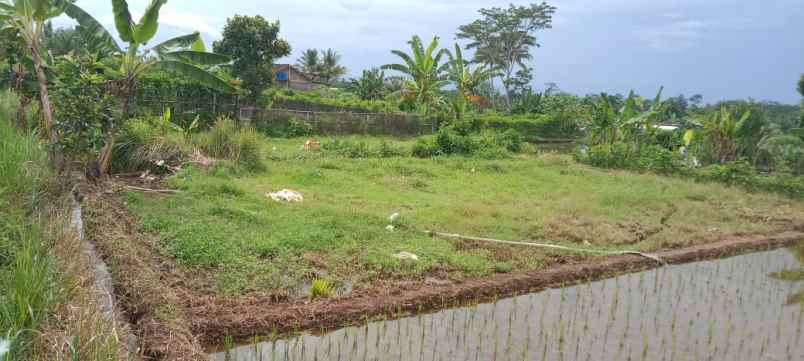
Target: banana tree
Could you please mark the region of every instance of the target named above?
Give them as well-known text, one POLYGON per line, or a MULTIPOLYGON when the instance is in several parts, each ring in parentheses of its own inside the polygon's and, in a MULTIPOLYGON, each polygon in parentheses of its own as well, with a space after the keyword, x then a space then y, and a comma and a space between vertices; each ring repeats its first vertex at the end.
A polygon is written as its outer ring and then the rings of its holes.
POLYGON ((443 102, 441 90, 448 82, 444 74, 447 64, 440 64, 441 57, 448 52, 444 49, 436 51, 440 39, 436 35, 425 49, 419 36, 413 36, 409 43, 411 50, 411 55, 399 50, 392 50, 393 53, 402 59, 403 64, 390 64, 382 66, 382 69, 388 69, 397 71, 409 77, 403 84, 403 95, 414 100, 421 114, 425 116, 429 115, 431 108, 443 102))
MULTIPOLYGON (((108 31, 92 16, 73 4, 67 4, 65 12, 89 32, 109 54, 115 54, 120 60, 120 68, 111 72, 117 80, 117 91, 122 100, 122 120, 126 121, 129 116, 129 102, 136 89, 137 81, 147 71, 161 71, 192 79, 221 92, 230 92, 235 91, 228 83, 208 71, 205 67, 227 63, 231 61, 228 56, 206 52, 199 32, 173 38, 147 49, 141 49, 157 33, 159 12, 167 0, 152 0, 137 23, 133 21, 126 0, 112 0, 115 26, 120 37, 128 46, 125 53, 120 47, 108 31)), ((118 127, 112 129, 105 137, 105 141, 98 160, 103 175, 108 173, 111 152, 114 145, 114 135, 118 127)))
POLYGON ((726 107, 722 107, 717 111, 701 120, 703 127, 702 131, 703 139, 711 149, 714 160, 720 163, 736 160, 739 154, 740 148, 740 137, 741 129, 745 126, 746 122, 751 115, 751 111, 746 111, 738 118, 734 117, 726 107))
MULTIPOLYGON (((54 118, 49 98, 47 77, 45 71, 46 64, 40 52, 40 45, 46 22, 62 14, 69 2, 65 0, 0 0, 0 26, 5 29, 15 30, 23 39, 32 59, 34 71, 39 85, 39 94, 46 134, 50 143, 55 144, 58 140, 58 136, 54 128, 54 118)), ((57 167, 61 166, 56 154, 51 153, 51 159, 57 167)))
POLYGON ((457 93, 451 104, 456 119, 462 119, 463 115, 465 114, 470 97, 474 95, 478 86, 482 83, 497 75, 496 71, 481 65, 470 70, 469 62, 463 58, 460 45, 456 44, 454 46, 455 50, 454 54, 448 51, 446 52, 449 58, 447 71, 448 79, 454 83, 457 93))

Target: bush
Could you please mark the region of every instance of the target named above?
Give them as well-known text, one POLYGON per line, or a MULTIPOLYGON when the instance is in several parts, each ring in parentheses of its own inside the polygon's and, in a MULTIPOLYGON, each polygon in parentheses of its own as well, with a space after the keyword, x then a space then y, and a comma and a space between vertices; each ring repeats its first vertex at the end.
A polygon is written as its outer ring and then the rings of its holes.
POLYGON ((260 153, 259 140, 259 135, 254 129, 245 127, 239 127, 230 119, 226 117, 221 117, 216 121, 214 126, 206 133, 198 134, 197 144, 200 149, 207 155, 211 157, 232 160, 250 170, 256 170, 262 167, 262 158, 260 153))
POLYGON ((416 142, 413 147, 412 151, 412 155, 419 158, 428 158, 437 156, 441 154, 441 152, 438 144, 436 143, 435 136, 424 136, 417 138, 416 142))
POLYGON ((363 141, 354 141, 347 139, 333 139, 322 144, 321 149, 326 152, 339 156, 351 158, 385 158, 403 156, 407 153, 401 148, 395 147, 388 143, 383 141, 375 148, 363 141))
POLYGON ((355 94, 342 89, 321 87, 309 92, 288 89, 273 88, 266 90, 260 100, 260 104, 265 107, 271 107, 281 109, 287 109, 328 112, 333 111, 391 113, 400 111, 399 101, 395 98, 388 100, 364 100, 355 94))
POLYGON ((176 165, 186 158, 189 149, 184 133, 170 129, 165 129, 157 125, 154 118, 130 120, 117 135, 111 158, 111 164, 113 172, 127 172, 147 170, 157 173, 162 173, 166 171, 165 164, 176 165), (165 165, 158 165, 162 161, 165 165))
POLYGON ((454 154, 470 155, 476 151, 479 147, 478 143, 471 137, 467 135, 462 135, 455 132, 449 128, 442 128, 436 135, 436 143, 440 150, 441 154, 449 155, 454 154))
POLYGON ((639 171, 649 171, 661 174, 673 174, 681 169, 682 160, 680 155, 660 146, 650 145, 639 147, 635 145, 624 143, 615 143, 613 144, 605 144, 595 145, 590 147, 582 146, 576 149, 575 157, 579 162, 602 168, 606 168, 627 169, 639 171))
POLYGON ((476 124, 481 124, 485 127, 501 132, 511 129, 518 131, 521 136, 530 141, 535 141, 543 139, 574 138, 580 136, 580 129, 577 121, 558 116, 539 114, 507 115, 502 115, 495 113, 485 113, 468 115, 466 121, 476 124))
POLYGON ((458 127, 460 131, 453 130, 458 125, 456 124, 440 129, 436 135, 419 137, 413 147, 412 153, 414 157, 425 158, 443 155, 455 155, 476 156, 487 159, 504 158, 510 156, 509 152, 521 152, 523 148, 523 142, 517 130, 510 129, 503 132, 498 132, 487 130, 479 134, 466 134, 465 128, 458 127))
POLYGON ((105 89, 106 79, 102 76, 103 66, 99 60, 89 57, 74 58, 70 57, 61 57, 55 62, 53 84, 51 88, 51 101, 53 108, 55 122, 54 126, 59 135, 59 149, 77 155, 91 153, 100 149, 104 142, 104 135, 114 128, 119 118, 119 108, 117 98, 105 89))
POLYGON ((638 148, 634 145, 623 143, 603 144, 590 147, 582 146, 576 149, 575 157, 580 162, 602 168, 613 168, 652 172, 667 175, 675 175, 693 178, 698 181, 723 183, 732 186, 739 186, 752 191, 766 191, 778 193, 798 198, 804 197, 804 177, 783 174, 772 176, 759 174, 753 166, 744 160, 736 161, 699 168, 691 168, 683 166, 683 161, 680 155, 659 146, 645 146, 638 148))

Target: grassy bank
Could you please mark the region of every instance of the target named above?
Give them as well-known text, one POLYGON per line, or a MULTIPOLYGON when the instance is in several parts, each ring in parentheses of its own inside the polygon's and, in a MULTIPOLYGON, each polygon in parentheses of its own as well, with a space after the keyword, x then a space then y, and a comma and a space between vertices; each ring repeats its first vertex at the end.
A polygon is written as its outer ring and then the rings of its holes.
MULTIPOLYGON (((528 152, 499 159, 483 159, 457 156, 422 159, 368 150, 363 158, 334 150, 303 151, 304 139, 270 139, 261 145, 266 159, 264 170, 245 172, 219 165, 206 170, 187 168, 168 180, 168 184, 183 191, 172 196, 128 193, 128 204, 146 230, 161 234, 161 247, 185 266, 210 276, 224 292, 239 293, 251 290, 298 290, 314 279, 325 279, 335 284, 363 284, 382 279, 425 278, 452 278, 538 268, 567 258, 554 252, 432 238, 423 233, 424 229, 511 240, 530 239, 599 250, 637 249, 646 251, 684 246, 748 234, 769 233, 788 228, 804 219, 803 204, 770 194, 748 193, 714 184, 704 184, 653 175, 599 170, 575 163, 569 156, 528 152), (305 197, 302 203, 276 203, 264 195, 285 188, 297 190, 305 197), (418 262, 393 257, 400 251, 418 255, 418 262), (400 213, 392 231, 387 229, 391 213, 400 213)), ((397 148, 407 155, 413 144, 390 139, 354 138, 351 143, 364 143, 367 149, 397 148)))
POLYGON ((55 177, 51 173, 45 153, 35 136, 20 133, 5 118, 0 118, 0 291, 0 342, 8 342, 8 350, 0 349, 0 360, 52 360, 57 359, 118 360, 118 347, 110 320, 104 319, 96 312, 94 295, 90 289, 93 277, 82 256, 78 242, 66 221, 66 203, 56 195, 55 177))

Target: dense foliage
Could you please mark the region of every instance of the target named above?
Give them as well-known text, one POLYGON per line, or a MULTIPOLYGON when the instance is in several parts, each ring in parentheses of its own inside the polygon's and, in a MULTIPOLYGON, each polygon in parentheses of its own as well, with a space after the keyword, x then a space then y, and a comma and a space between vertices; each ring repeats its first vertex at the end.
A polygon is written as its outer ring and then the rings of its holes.
POLYGON ((56 75, 53 80, 53 92, 51 93, 54 104, 56 120, 55 126, 59 136, 58 145, 61 151, 76 155, 86 155, 97 151, 104 145, 104 135, 108 133, 119 118, 119 105, 118 98, 106 91, 104 86, 107 80, 102 74, 103 65, 93 57, 86 57, 76 58, 69 56, 58 58, 53 69, 56 75))
POLYGON ((270 88, 263 93, 261 104, 267 108, 272 107, 286 109, 320 111, 347 111, 354 112, 391 113, 400 111, 400 104, 398 100, 392 99, 387 100, 381 99, 364 100, 355 93, 336 88, 319 87, 309 92, 287 89, 270 88))
POLYGON ((273 78, 273 60, 290 54, 291 48, 287 41, 279 37, 280 25, 278 21, 270 22, 260 16, 243 16, 237 15, 228 19, 222 34, 222 39, 215 42, 213 48, 215 52, 232 56, 234 61, 231 68, 232 74, 242 82, 242 87, 248 90, 251 100, 256 101, 265 88, 270 84, 273 78))
POLYGON ((492 7, 479 10, 481 18, 469 24, 460 27, 457 35, 459 39, 467 39, 471 42, 466 47, 475 50, 474 61, 502 71, 502 82, 505 92, 508 107, 510 110, 512 94, 515 90, 530 82, 532 78, 530 74, 531 70, 525 63, 532 59, 531 48, 538 46, 537 40, 534 33, 539 30, 552 28, 552 17, 557 9, 543 1, 541 4, 531 4, 527 6, 517 6, 512 4, 507 8, 492 7))

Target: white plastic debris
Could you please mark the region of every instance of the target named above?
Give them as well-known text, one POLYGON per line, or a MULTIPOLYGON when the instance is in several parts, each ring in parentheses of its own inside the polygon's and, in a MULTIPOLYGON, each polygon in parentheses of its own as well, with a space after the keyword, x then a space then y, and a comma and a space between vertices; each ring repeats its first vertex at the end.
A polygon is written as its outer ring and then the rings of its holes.
POLYGON ((388 231, 391 232, 395 230, 395 227, 392 225, 388 225, 384 228, 388 231))
POLYGON ((399 259, 405 260, 409 260, 418 261, 419 259, 420 258, 416 255, 412 253, 403 251, 404 252, 399 252, 392 255, 392 257, 399 259))
POLYGON ((303 202, 303 197, 300 193, 293 190, 287 189, 283 189, 277 192, 268 193, 265 195, 273 200, 279 202, 303 202))
POLYGON ((0 337, 0 359, 5 359, 3 358, 10 350, 11 343, 10 341, 0 337))
POLYGON ((392 224, 396 222, 399 219, 400 215, 398 212, 396 212, 392 214, 388 217, 388 219, 392 224))

